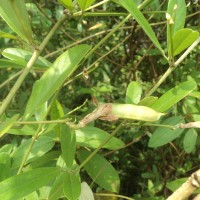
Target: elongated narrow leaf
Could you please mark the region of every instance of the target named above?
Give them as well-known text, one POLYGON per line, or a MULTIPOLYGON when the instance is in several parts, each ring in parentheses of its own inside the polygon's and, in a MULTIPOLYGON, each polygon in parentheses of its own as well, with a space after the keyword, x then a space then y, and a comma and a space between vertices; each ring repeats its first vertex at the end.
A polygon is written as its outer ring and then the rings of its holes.
POLYGON ((185 0, 169 0, 168 3, 167 13, 170 15, 174 22, 174 24, 171 24, 171 26, 172 29, 170 34, 170 25, 168 23, 167 26, 167 41, 168 53, 170 57, 171 55, 171 46, 170 35, 171 34, 172 34, 172 38, 176 32, 180 29, 184 28, 185 21, 186 15, 186 5, 185 0), (175 10, 173 9, 176 8, 175 10))
POLYGON ((34 191, 47 184, 52 180, 60 173, 60 169, 58 168, 39 168, 12 177, 0 182, 0 199, 5 200, 10 200, 19 199, 26 196, 34 191))
POLYGON ((78 0, 78 3, 80 7, 83 11, 93 4, 95 0, 78 0))
POLYGON ((11 34, 1 31, 0 32, 0 38, 4 38, 17 39, 17 37, 11 34))
MULTIPOLYGON (((184 129, 178 128, 174 130, 169 128, 162 127, 158 127, 160 128, 157 128, 151 137, 148 144, 149 147, 154 147, 154 148, 165 145, 166 144, 172 141, 178 137, 180 136, 184 129)), ((165 120, 164 120, 162 124, 167 125, 177 125, 181 123, 184 123, 184 120, 180 117, 176 116, 178 117, 171 117, 165 120)))
POLYGON ((70 168, 72 167, 74 159, 76 147, 76 138, 75 131, 69 128, 67 125, 63 124, 61 125, 60 140, 61 144, 62 156, 65 162, 67 167, 70 168))
MULTIPOLYGON (((34 144, 28 157, 27 162, 28 163, 32 160, 38 158, 43 155, 47 152, 53 147, 55 142, 53 140, 51 137, 43 136, 41 136, 34 144)), ((13 161, 12 166, 14 168, 19 167, 19 166, 22 161, 24 157, 27 152, 27 150, 29 147, 31 143, 32 139, 28 139, 28 140, 21 144, 18 148, 13 154, 12 157, 13 161)))
POLYGON ((24 0, 0 0, 0 14, 1 16, 6 22, 22 39, 31 44, 33 44, 32 32, 29 20, 29 17, 26 9, 25 2, 24 0))
MULTIPOLYGON (((13 61, 17 64, 24 66, 26 66, 27 62, 29 61, 32 56, 33 53, 29 51, 17 48, 6 48, 8 49, 4 49, 2 53, 3 56, 13 61)), ((40 56, 37 60, 34 65, 34 68, 42 69, 43 68, 45 69, 50 67, 53 64, 44 58, 40 56)))
POLYGON ((9 60, 5 59, 0 59, 0 68, 23 68, 25 65, 21 63, 16 63, 16 61, 9 60))
POLYGON ((90 49, 90 46, 86 45, 79 45, 74 47, 73 47, 65 52, 60 56, 59 56, 50 68, 43 75, 38 81, 34 84, 31 96, 28 102, 25 113, 25 118, 29 117, 38 109, 40 105, 47 101, 62 85, 66 79, 67 78, 77 69, 78 65, 90 49))
MULTIPOLYGON (((91 178, 100 186, 109 191, 114 192, 118 192, 119 190, 120 182, 119 177, 117 172, 114 168, 105 158, 98 154, 96 154, 93 158, 88 161, 84 166, 85 169, 91 178)), ((82 163, 91 153, 88 151, 84 150, 80 150, 78 153, 78 158, 82 163)))
POLYGON ((1 152, 3 153, 0 153, 0 182, 3 181, 3 180, 8 178, 11 174, 11 161, 9 153, 5 152, 1 152))
POLYGON ((191 153, 195 148, 197 137, 198 135, 194 128, 192 128, 188 130, 187 131, 184 138, 183 143, 184 150, 188 153, 191 153))
MULTIPOLYGON (((106 140, 106 139, 111 135, 106 132, 102 130, 95 127, 88 126, 81 129, 75 130, 77 143, 81 146, 96 148, 98 148, 100 144, 106 140)), ((126 145, 119 139, 114 137, 112 137, 112 139, 102 147, 105 148, 113 150, 120 148, 122 148, 126 145)))
POLYGON ((0 139, 6 132, 7 134, 7 132, 13 125, 17 120, 19 116, 20 115, 15 115, 11 118, 6 119, 6 121, 0 124, 0 139))
POLYGON ((199 35, 198 31, 194 31, 190 29, 184 28, 186 29, 181 29, 176 32, 173 37, 173 50, 174 56, 180 53, 188 47, 194 42, 198 39, 199 35))
POLYGON ((180 29, 184 28, 186 15, 186 4, 185 0, 169 0, 168 3, 167 13, 172 17, 174 22, 173 27, 173 34, 174 34, 180 29))
POLYGON ((196 88, 196 83, 193 81, 186 81, 176 86, 168 91, 157 100, 152 106, 152 108, 160 112, 164 112, 165 111, 171 107, 182 99, 186 96, 196 88))
POLYGON ((74 9, 73 8, 72 0, 58 0, 58 2, 62 4, 64 7, 69 9, 70 10, 74 9))
POLYGON ((126 98, 125 103, 128 104, 137 104, 140 100, 142 92, 142 88, 141 87, 137 82, 133 81, 129 83, 126 93, 126 98))
POLYGON ((65 173, 64 176, 64 184, 63 189, 64 193, 68 200, 77 200, 80 195, 81 191, 81 184, 79 174, 71 173, 65 173))
POLYGON ((142 28, 144 31, 148 36, 153 43, 160 51, 163 55, 163 50, 155 35, 155 34, 152 29, 148 22, 141 12, 137 7, 134 1, 132 0, 118 0, 121 5, 131 14, 142 28))

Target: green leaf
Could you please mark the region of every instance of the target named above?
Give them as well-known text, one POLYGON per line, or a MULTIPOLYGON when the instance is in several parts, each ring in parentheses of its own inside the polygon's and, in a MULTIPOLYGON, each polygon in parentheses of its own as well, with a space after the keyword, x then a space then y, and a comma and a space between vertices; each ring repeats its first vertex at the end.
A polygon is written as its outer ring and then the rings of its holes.
POLYGON ((191 153, 195 148, 197 137, 198 136, 197 133, 194 128, 192 128, 188 130, 187 131, 184 137, 183 144, 184 149, 187 153, 191 153))
POLYGON ((7 178, 11 175, 11 169, 10 171, 11 167, 11 161, 9 153, 3 152, 1 153, 0 154, 0 170, 1 168, 0 173, 0 182, 7 178))
POLYGON ((58 168, 39 168, 12 177, 0 182, 0 199, 6 200, 10 200, 17 199, 24 197, 43 186, 47 184, 52 180, 60 173, 60 169, 58 168))
MULTIPOLYGON (((158 127, 150 138, 148 145, 150 147, 154 147, 154 148, 165 145, 166 144, 172 141, 181 135, 184 129, 178 128, 174 130, 169 128, 161 127, 158 127)), ((184 123, 184 121, 181 117, 175 116, 177 117, 171 117, 163 121, 162 124, 167 125, 177 125, 181 123, 184 123)))
POLYGON ((126 93, 126 97, 125 102, 127 104, 137 104, 140 100, 142 93, 142 89, 141 87, 137 82, 133 81, 129 83, 126 93))
POLYGON ((66 124, 62 124, 60 130, 61 130, 60 135, 61 148, 62 152, 62 157, 66 164, 67 168, 71 168, 72 167, 75 155, 76 147, 76 138, 75 131, 69 128, 66 124))
POLYGON ((56 99, 53 104, 51 108, 51 119, 54 120, 58 119, 64 116, 64 112, 62 106, 58 100, 56 99))
POLYGON ((159 97, 149 96, 147 97, 146 97, 139 102, 138 105, 140 105, 150 107, 153 105, 158 98, 159 97))
POLYGON ((16 61, 9 60, 5 59, 0 59, 0 68, 12 68, 10 67, 15 68, 23 68, 25 65, 21 63, 16 63, 16 61))
POLYGON ((37 129, 37 125, 23 125, 25 126, 21 126, 14 128, 12 128, 7 131, 7 133, 15 135, 34 135, 37 129))
MULTIPOLYGON (((7 58, 13 61, 21 66, 26 66, 27 62, 31 59, 33 53, 29 51, 17 48, 7 48, 3 50, 2 55, 7 58)), ((44 58, 40 56, 35 63, 33 67, 36 68, 40 69, 44 69, 48 68, 53 64, 49 62, 49 61, 44 58)))
POLYGON ((199 35, 198 31, 194 31, 190 29, 184 28, 186 29, 181 29, 177 31, 173 37, 173 46, 174 56, 180 53, 188 47, 194 42, 198 39, 199 35))
POLYGON ((16 115, 15 115, 11 118, 7 118, 6 121, 1 123, 0 126, 0 138, 9 131, 9 130, 14 124, 17 120, 19 116, 18 114, 16 115))
POLYGON ((81 185, 81 194, 79 198, 79 200, 95 200, 94 197, 93 193, 90 187, 86 182, 82 182, 81 185))
POLYGON ((4 152, 8 153, 11 153, 13 148, 13 145, 11 144, 6 144, 0 148, 0 153, 4 152))
POLYGON ((180 29, 184 28, 186 16, 186 4, 185 0, 169 0, 168 2, 168 6, 167 13, 172 17, 174 22, 173 27, 173 35, 180 29), (176 10, 174 10, 175 3, 177 6, 176 10))
POLYGON ((78 3, 80 7, 83 11, 85 10, 94 3, 95 0, 78 0, 78 3))
POLYGON ((196 88, 196 83, 193 81, 186 81, 182 83, 169 90, 156 101, 151 107, 159 112, 163 112, 170 108, 171 107, 182 99, 190 93, 196 88))
POLYGON ((133 0, 118 0, 121 5, 131 14, 142 28, 147 35, 153 43, 160 51, 163 55, 164 53, 164 52, 153 31, 150 25, 139 9, 137 7, 133 0))
MULTIPOLYGON (((81 146, 94 148, 98 148, 101 143, 107 139, 107 138, 111 135, 106 132, 100 129, 95 127, 88 126, 77 130, 75 130, 77 143, 81 146)), ((112 139, 102 147, 105 148, 113 150, 120 148, 122 148, 126 145, 119 139, 114 137, 112 137, 112 139)))
POLYGON ((185 182, 186 182, 187 178, 182 178, 175 180, 167 183, 166 187, 170 190, 174 192, 175 191, 185 182))
POLYGON ((17 37, 11 34, 1 31, 0 32, 0 38, 4 38, 17 39, 17 37))
MULTIPOLYGON (((87 162, 84 166, 85 169, 91 178, 100 186, 109 191, 113 192, 117 192, 119 191, 120 181, 117 171, 114 168, 105 158, 98 154, 97 154, 87 162)), ((84 150, 79 150, 77 156, 78 154, 78 159, 79 159, 81 163, 91 154, 91 152, 84 150)))
POLYGON ((30 163, 28 167, 31 169, 35 168, 48 167, 52 167, 56 166, 56 162, 61 153, 60 151, 56 151, 52 150, 53 151, 50 151, 46 153, 40 157, 35 159, 30 163))
MULTIPOLYGON (((185 0, 169 0, 168 3, 168 7, 167 12, 172 18, 174 22, 175 23, 171 25, 172 31, 172 38, 176 32, 181 29, 184 28, 185 21, 186 15, 186 5, 185 0), (175 11, 174 8, 175 4, 177 5, 177 9, 175 11)), ((170 26, 167 22, 167 43, 168 53, 170 57, 171 55, 171 42, 173 41, 170 41, 170 26)))
POLYGON ((69 9, 70 10, 74 9, 73 8, 72 0, 58 0, 58 2, 64 6, 64 7, 69 9))
POLYGON ((25 118, 27 118, 31 116, 34 112, 36 112, 40 105, 47 101, 62 85, 65 81, 78 67, 78 65, 90 49, 90 46, 86 45, 79 45, 74 47, 73 47, 65 52, 60 56, 59 56, 53 64, 43 75, 38 81, 36 81, 33 87, 32 93, 27 105, 25 113, 25 118))
POLYGON ((200 92, 198 91, 193 91, 188 95, 194 97, 196 97, 194 98, 200 99, 200 92))
MULTIPOLYGON (((38 139, 34 144, 29 155, 26 163, 28 163, 32 161, 32 160, 40 157, 50 150, 54 145, 55 143, 51 137, 43 136, 42 136, 38 138, 38 139)), ((28 139, 28 140, 22 143, 13 154, 12 156, 11 156, 13 160, 12 167, 15 168, 19 167, 23 159, 26 154, 29 147, 32 141, 32 139, 28 139)))
POLYGON ((64 180, 63 182, 64 178, 64 174, 62 172, 56 179, 51 188, 49 195, 48 200, 58 200, 62 195, 63 197, 63 188, 64 182, 63 184, 64 180))
POLYGON ((1 16, 12 29, 24 40, 30 44, 33 44, 32 32, 29 20, 29 17, 26 8, 25 1, 23 0, 0 0, 0 14, 1 16))
POLYGON ((79 174, 71 173, 65 173, 64 176, 64 184, 63 189, 64 193, 68 200, 77 200, 80 195, 81 191, 81 184, 79 174))

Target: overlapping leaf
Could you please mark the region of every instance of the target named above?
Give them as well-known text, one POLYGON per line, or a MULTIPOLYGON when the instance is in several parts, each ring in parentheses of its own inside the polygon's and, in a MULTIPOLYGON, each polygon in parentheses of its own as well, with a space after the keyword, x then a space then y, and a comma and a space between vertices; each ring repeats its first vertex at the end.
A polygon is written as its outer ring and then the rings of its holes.
POLYGON ((90 48, 90 46, 86 45, 79 45, 74 47, 73 47, 65 52, 60 56, 59 56, 53 64, 34 85, 33 88, 32 93, 27 105, 25 113, 25 118, 27 118, 31 116, 44 102, 48 101, 51 96, 60 88, 66 79, 67 78, 77 69, 78 65, 84 56, 86 55, 90 48))

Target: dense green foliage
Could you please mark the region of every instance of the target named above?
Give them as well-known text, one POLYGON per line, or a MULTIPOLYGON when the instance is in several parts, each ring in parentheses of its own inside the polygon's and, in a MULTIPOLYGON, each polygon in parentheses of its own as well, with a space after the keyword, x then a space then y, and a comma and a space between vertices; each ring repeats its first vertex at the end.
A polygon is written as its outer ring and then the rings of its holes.
POLYGON ((1 51, 0 66, 1 70, 0 83, 0 96, 1 100, 0 113, 0 199, 9 200, 66 199, 70 200, 117 199, 130 199, 163 200, 169 196, 194 172, 199 168, 199 156, 200 138, 198 134, 200 126, 200 86, 199 45, 200 39, 199 35, 200 15, 198 1, 172 0, 102 0, 60 0, 56 1, 40 0, 0 0, 0 43, 1 51), (112 110, 104 111, 107 107, 100 106, 93 112, 97 105, 112 106, 112 110))

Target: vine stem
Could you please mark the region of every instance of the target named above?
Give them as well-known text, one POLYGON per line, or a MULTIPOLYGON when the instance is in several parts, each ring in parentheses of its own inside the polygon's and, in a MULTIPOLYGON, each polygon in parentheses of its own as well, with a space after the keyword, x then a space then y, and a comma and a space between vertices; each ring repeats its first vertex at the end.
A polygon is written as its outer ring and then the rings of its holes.
POLYGON ((184 53, 182 55, 174 64, 175 65, 171 65, 163 75, 160 79, 154 86, 145 96, 146 97, 147 97, 153 94, 157 89, 166 79, 178 65, 182 62, 193 49, 197 46, 200 41, 200 36, 184 53))
POLYGON ((39 47, 39 48, 36 47, 31 58, 30 59, 27 64, 21 75, 19 77, 10 91, 7 96, 4 100, 0 108, 0 117, 1 117, 9 105, 13 98, 16 93, 22 84, 24 80, 30 71, 32 67, 47 44, 52 36, 53 36, 55 32, 65 19, 66 19, 67 15, 68 14, 64 14, 57 22, 50 31, 45 38, 39 47))

